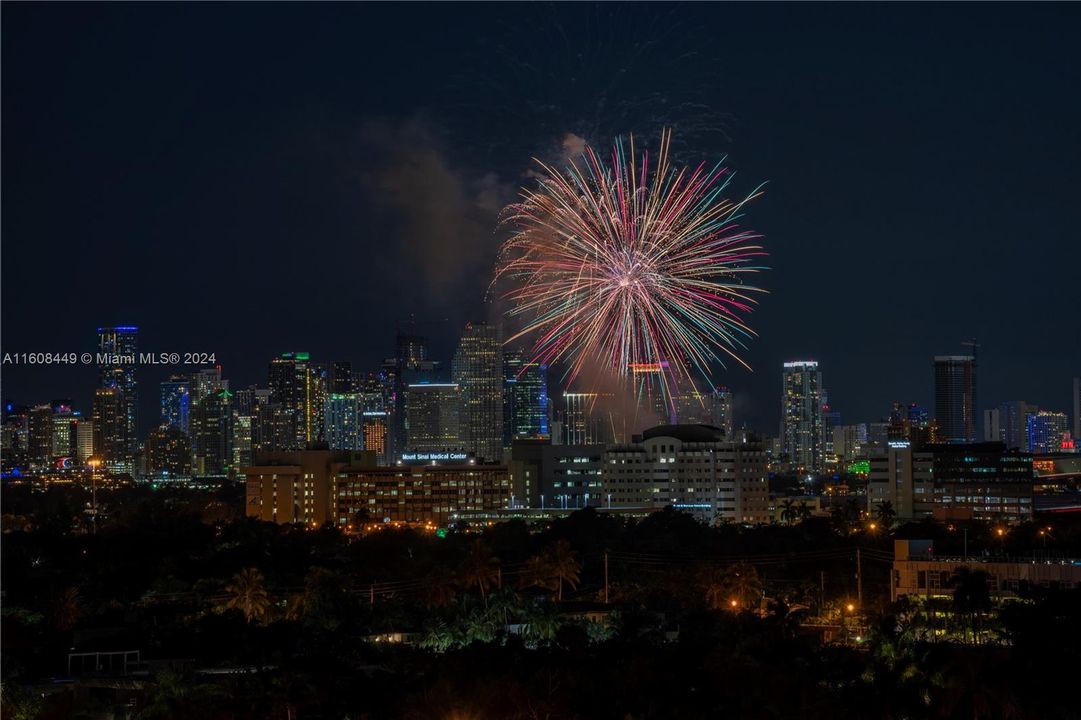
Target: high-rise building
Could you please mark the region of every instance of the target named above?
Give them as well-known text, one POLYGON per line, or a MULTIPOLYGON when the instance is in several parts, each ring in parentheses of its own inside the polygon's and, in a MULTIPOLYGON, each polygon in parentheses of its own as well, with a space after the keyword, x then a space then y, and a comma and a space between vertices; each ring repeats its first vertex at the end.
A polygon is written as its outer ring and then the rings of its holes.
POLYGON ((50 464, 61 458, 71 458, 76 455, 77 429, 80 418, 78 413, 74 412, 67 400, 53 403, 52 430, 52 437, 50 457, 50 464))
POLYGON ((325 436, 330 450, 344 450, 357 451, 365 449, 363 434, 363 418, 359 396, 355 393, 330 393, 325 404, 325 436))
POLYGON ((358 392, 352 367, 350 362, 346 361, 339 361, 328 364, 328 378, 327 389, 329 393, 340 394, 346 394, 358 392))
POLYGON ((635 425, 646 424, 670 424, 676 422, 677 405, 675 396, 677 384, 671 374, 671 370, 667 361, 652 363, 633 363, 628 368, 634 395, 637 400, 635 425))
POLYGON ((515 438, 549 438, 547 366, 525 361, 520 351, 504 353, 503 365, 504 370, 503 413, 504 428, 503 441, 505 448, 509 448, 515 438))
POLYGON ((986 442, 1004 442, 1004 431, 1001 425, 1001 412, 999 408, 984 409, 983 420, 983 440, 986 442))
POLYGON ((563 428, 562 444, 567 445, 587 445, 604 444, 605 434, 603 430, 603 417, 598 405, 599 396, 597 393, 563 392, 564 407, 562 416, 563 428))
POLYGON ((132 472, 134 459, 127 433, 129 428, 127 399, 123 391, 118 386, 96 388, 93 409, 94 454, 102 463, 105 468, 113 472, 132 472))
POLYGON ((395 356, 384 363, 381 380, 388 394, 389 403, 386 409, 390 416, 391 425, 390 446, 391 452, 398 454, 407 447, 406 389, 411 382, 435 381, 435 377, 407 377, 408 372, 418 370, 421 364, 427 361, 428 351, 427 338, 417 335, 407 334, 399 332, 396 336, 395 356))
POLYGON ((281 405, 283 409, 293 417, 295 436, 288 449, 303 449, 318 439, 318 427, 313 427, 314 390, 310 355, 306 352, 287 352, 271 361, 268 372, 268 385, 272 393, 272 401, 281 405))
POLYGON ((210 368, 201 368, 192 375, 190 386, 191 402, 196 403, 206 396, 229 389, 228 380, 223 379, 221 365, 210 368))
POLYGON ((192 390, 192 385, 188 377, 181 375, 173 375, 167 381, 160 383, 160 403, 161 409, 160 422, 172 426, 186 434, 190 431, 190 409, 192 390))
POLYGON ((406 387, 406 419, 409 451, 439 451, 462 448, 463 444, 460 435, 461 391, 457 383, 417 383, 406 387))
POLYGON ((1060 451, 1064 433, 1068 432, 1068 420, 1065 413, 1057 412, 1040 411, 1028 417, 1027 422, 1027 452, 1038 454, 1048 454, 1060 451))
POLYGON ((823 467, 823 428, 821 394, 822 383, 817 361, 793 361, 784 363, 782 378, 782 420, 781 435, 784 452, 795 472, 818 473, 823 467))
POLYGON ((197 476, 217 476, 227 474, 232 466, 232 394, 226 389, 211 393, 192 405, 191 416, 192 473, 197 476))
POLYGON ((94 453, 94 425, 92 420, 85 419, 81 419, 78 424, 76 432, 76 458, 79 465, 81 466, 85 465, 94 453))
POLYGON ((951 355, 934 357, 935 376, 935 418, 937 422, 939 437, 944 442, 971 443, 976 441, 977 420, 976 415, 976 358, 970 355, 951 355))
POLYGON ((28 421, 29 433, 28 458, 30 467, 36 469, 45 469, 51 465, 53 441, 53 407, 49 404, 43 404, 32 407, 29 411, 28 421))
POLYGON ((164 421, 160 426, 148 434, 146 446, 147 464, 147 474, 152 477, 185 477, 191 475, 191 463, 192 455, 190 438, 178 428, 164 421))
POLYGON ((100 386, 104 388, 117 388, 121 391, 124 409, 124 434, 126 446, 125 454, 133 460, 137 445, 137 414, 138 396, 135 369, 137 362, 137 338, 138 328, 133 326, 98 327, 98 358, 100 386))
POLYGON ((714 426, 724 431, 724 436, 729 439, 733 438, 734 429, 732 409, 733 397, 732 393, 728 388, 718 387, 709 392, 701 392, 697 390, 689 390, 681 393, 677 399, 677 413, 680 424, 701 424, 714 426))
POLYGON ((388 414, 384 411, 366 410, 362 412, 364 450, 374 453, 378 465, 386 465, 390 463, 389 444, 389 431, 388 414))
POLYGON ((254 456, 253 435, 253 428, 255 420, 255 416, 251 414, 241 414, 235 409, 232 420, 232 436, 231 440, 232 466, 238 468, 252 464, 254 456))
POLYGON ((1073 437, 1076 442, 1081 442, 1081 377, 1075 377, 1073 380, 1072 397, 1073 411, 1073 437))
POLYGON ((3 410, 2 433, 0 437, 0 466, 4 472, 23 471, 28 469, 30 455, 29 450, 30 441, 29 422, 30 410, 27 406, 16 405, 12 403, 4 403, 3 410))
POLYGON ((460 433, 463 449, 474 454, 478 461, 500 462, 503 454, 503 373, 502 350, 497 327, 484 323, 468 323, 464 331, 455 354, 452 368, 453 380, 459 387, 461 394, 460 433))
POLYGON ((1028 418, 1039 411, 1038 406, 1018 400, 1004 403, 998 407, 999 415, 1000 440, 1010 449, 1024 449, 1028 447, 1028 418))

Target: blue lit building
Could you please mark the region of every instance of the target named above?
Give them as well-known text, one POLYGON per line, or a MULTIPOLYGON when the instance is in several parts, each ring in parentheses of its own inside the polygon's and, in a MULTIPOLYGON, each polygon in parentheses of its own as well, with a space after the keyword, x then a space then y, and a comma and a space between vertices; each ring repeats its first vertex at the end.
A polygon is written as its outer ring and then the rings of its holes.
POLYGON ((183 433, 188 435, 190 427, 191 384, 186 376, 174 375, 167 381, 160 383, 160 393, 161 423, 177 429, 183 433))
POLYGON ((364 417, 359 396, 355 393, 330 393, 325 404, 325 428, 326 440, 330 450, 346 450, 355 451, 364 450, 364 417))
POLYGON ((550 438, 549 419, 549 402, 547 382, 547 365, 525 362, 520 352, 506 353, 503 360, 504 373, 503 412, 504 435, 503 440, 505 448, 510 447, 514 439, 537 438, 550 438))
MULTIPOLYGON (((134 326, 98 327, 98 361, 100 384, 101 388, 114 388, 119 391, 123 406, 123 458, 116 458, 117 462, 130 466, 133 461, 137 445, 137 409, 138 399, 135 369, 137 362, 137 342, 138 328, 134 326)), ((107 443, 114 448, 119 448, 117 442, 118 438, 111 438, 107 443)))

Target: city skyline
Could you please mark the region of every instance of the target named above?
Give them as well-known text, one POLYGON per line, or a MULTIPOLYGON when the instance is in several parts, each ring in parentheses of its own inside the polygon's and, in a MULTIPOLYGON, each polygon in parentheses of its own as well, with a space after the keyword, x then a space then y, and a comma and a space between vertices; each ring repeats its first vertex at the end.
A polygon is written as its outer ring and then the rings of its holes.
MULTIPOLYGON (((265 39, 244 39, 248 54, 262 53, 270 39, 302 28, 296 54, 259 67, 231 63, 224 74, 206 71, 233 42, 206 30, 206 12, 228 29, 243 20, 236 8, 101 7, 66 9, 25 5, 7 11, 21 32, 5 37, 7 107, 3 346, 9 352, 90 350, 85 328, 113 322, 139 325, 147 350, 214 352, 230 377, 256 380, 265 359, 293 347, 371 368, 388 356, 387 339, 417 318, 418 332, 432 338, 433 355, 448 361, 465 320, 496 320, 502 308, 483 304, 499 241, 494 214, 527 181, 530 155, 548 156, 579 137, 604 147, 619 133, 656 133, 655 123, 622 111, 585 122, 595 108, 574 93, 530 82, 520 102, 556 107, 545 123, 506 124, 505 98, 485 100, 452 69, 434 70, 441 56, 480 58, 507 50, 480 30, 499 26, 525 50, 545 25, 503 8, 433 8, 418 19, 411 42, 392 46, 382 37, 362 46, 344 42, 351 25, 395 21, 404 10, 388 6, 326 6, 303 12, 283 7, 268 15, 265 39), (326 256, 365 282, 319 282, 305 304, 256 292, 291 250, 308 245, 313 268, 326 256), (13 312, 60 257, 74 261, 80 272, 62 274, 65 291, 41 296, 43 318, 13 312), (419 98, 407 89, 432 84, 456 88, 470 102, 453 110, 445 92, 419 98), (88 29, 109 40, 107 49, 72 64, 88 29), (138 29, 154 19, 183 31, 152 45, 138 29), (208 51, 190 67, 172 38, 198 38, 208 51), (176 248, 214 246, 204 262, 176 262, 176 248), (57 187, 72 206, 64 213, 49 212, 54 196, 57 187), (362 70, 375 59, 393 71, 377 77, 362 70), (228 207, 215 199, 227 186, 241 193, 228 207), (94 95, 97 77, 109 77, 113 91, 94 95), (244 104, 227 102, 235 87, 246 87, 244 104), (142 83, 143 71, 168 81, 159 85, 142 83), (442 33, 467 22, 477 33, 442 33), (215 292, 188 291, 188 277, 215 292), (155 181, 142 182, 152 158, 155 181), (211 123, 206 102, 220 108, 211 123), (439 232, 423 221, 439 217, 439 232), (316 307, 322 322, 307 322, 316 307)), ((1061 331, 1060 313, 1025 313, 1024 307, 1056 307, 1071 279, 1065 258, 1078 212, 1072 203, 1081 112, 1076 76, 1068 75, 1067 6, 1040 6, 1018 16, 1005 7, 989 7, 976 31, 961 8, 930 6, 919 19, 902 8, 789 8, 779 26, 770 8, 689 6, 677 21, 651 7, 632 8, 616 23, 606 9, 535 8, 574 33, 584 14, 635 34, 652 22, 670 30, 649 59, 675 57, 688 45, 703 58, 689 73, 704 89, 677 83, 652 65, 642 68, 626 99, 652 98, 660 87, 691 106, 706 92, 720 133, 695 129, 710 123, 677 107, 662 120, 692 136, 694 160, 730 155, 739 191, 769 181, 753 218, 770 254, 766 295, 750 320, 761 336, 747 343, 752 374, 736 367, 713 378, 736 392, 738 414, 758 428, 776 426, 775 366, 794 357, 815 357, 831 376, 830 402, 845 422, 877 418, 892 399, 909 398, 930 406, 934 395, 926 358, 960 352, 963 338, 980 341, 980 411, 1016 399, 1071 413, 1068 391, 1081 353, 1081 338, 1061 331), (1039 265, 1038 281, 1026 284, 1025 303, 983 303, 987 289, 1015 282, 1016 237, 1033 237, 1025 249, 1039 265), (741 28, 718 50, 695 30, 721 20, 741 28), (926 50, 902 72, 895 64, 910 42, 926 50), (973 77, 984 85, 967 103, 952 99, 973 77), (823 322, 789 322, 803 305, 823 314, 823 322), (1047 340, 1046 352, 1015 340, 1021 334, 1047 340), (884 262, 897 287, 881 291, 884 262)), ((4 397, 25 402, 86 392, 90 369, 5 367, 4 397)))

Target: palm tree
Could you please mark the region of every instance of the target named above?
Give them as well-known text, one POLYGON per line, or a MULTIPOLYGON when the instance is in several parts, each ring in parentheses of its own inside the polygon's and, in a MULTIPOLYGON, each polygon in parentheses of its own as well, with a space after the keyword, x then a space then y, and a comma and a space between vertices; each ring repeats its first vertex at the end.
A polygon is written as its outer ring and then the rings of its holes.
POLYGON ((743 607, 752 601, 757 602, 762 596, 762 584, 759 576, 754 566, 744 562, 740 562, 729 566, 724 570, 723 583, 730 607, 743 607), (732 605, 733 601, 737 605, 732 605))
POLYGON ((973 636, 975 641, 975 633, 974 620, 978 618, 981 612, 985 612, 991 610, 991 600, 988 584, 989 574, 984 571, 974 571, 965 566, 961 566, 955 572, 949 583, 954 589, 951 606, 954 613, 961 616, 965 619, 965 626, 973 630, 973 636))
POLYGON ((257 568, 246 568, 235 575, 229 584, 224 588, 225 596, 220 607, 222 610, 239 609, 243 614, 248 623, 258 620, 264 619, 271 604, 270 598, 264 583, 264 576, 257 568))
POLYGON ((727 594, 727 587, 725 573, 720 567, 713 565, 702 567, 698 572, 698 581, 703 593, 707 606, 712 609, 722 609, 730 606, 730 599, 727 594))
POLYGON ((896 517, 896 512, 892 506, 892 502, 884 500, 875 505, 875 516, 882 524, 884 528, 889 529, 892 525, 896 517))
POLYGON ((797 511, 798 511, 798 515, 801 521, 808 519, 811 515, 811 509, 809 505, 806 501, 801 501, 798 506, 797 511))
POLYGON ((432 609, 446 606, 454 599, 457 593, 456 585, 458 581, 456 574, 450 568, 440 567, 429 574, 424 589, 425 607, 432 609))
POLYGON ((781 504, 782 511, 781 512, 781 519, 785 524, 790 525, 796 516, 796 505, 792 500, 786 499, 781 504))
POLYGON ((578 586, 578 578, 583 565, 574 558, 574 552, 571 548, 571 544, 565 541, 559 541, 552 545, 549 545, 545 551, 545 560, 552 575, 556 577, 556 582, 559 590, 558 599, 563 600, 563 583, 570 585, 572 590, 576 590, 578 586))
POLYGON ((499 574, 498 558, 494 556, 490 548, 478 539, 473 544, 461 568, 459 575, 463 585, 467 587, 476 586, 479 590, 482 598, 485 598, 491 586, 497 581, 499 574))
POLYGON ((49 615, 54 625, 58 630, 65 631, 71 629, 79 620, 83 614, 82 598, 77 588, 69 587, 59 593, 52 603, 49 611, 49 615))

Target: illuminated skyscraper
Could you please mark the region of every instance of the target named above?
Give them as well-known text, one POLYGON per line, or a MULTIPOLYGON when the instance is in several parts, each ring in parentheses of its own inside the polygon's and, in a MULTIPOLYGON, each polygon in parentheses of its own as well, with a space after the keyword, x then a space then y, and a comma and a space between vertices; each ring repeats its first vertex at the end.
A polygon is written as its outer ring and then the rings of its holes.
POLYGON ((268 372, 268 382, 272 402, 280 404, 286 413, 292 415, 295 434, 291 447, 281 449, 290 450, 301 450, 306 448, 309 443, 316 441, 317 428, 313 428, 312 418, 313 400, 312 376, 309 352, 288 352, 272 360, 268 372))
POLYGON ((367 410, 362 412, 364 450, 374 452, 376 456, 377 465, 387 465, 390 461, 390 457, 388 452, 389 440, 388 414, 384 411, 377 411, 367 410))
POLYGON ((413 451, 439 451, 462 448, 463 444, 460 435, 461 392, 457 383, 417 383, 406 388, 406 417, 409 442, 407 449, 413 451))
POLYGON ((732 393, 728 388, 719 387, 710 392, 700 392, 696 390, 683 391, 677 399, 678 418, 679 424, 701 424, 716 427, 724 431, 724 438, 731 440, 733 436, 732 393))
POLYGON ((326 441, 330 450, 364 450, 363 419, 359 396, 354 393, 330 393, 325 404, 325 427, 326 441))
POLYGON ((42 404, 30 408, 28 416, 28 459, 30 467, 37 469, 43 469, 49 467, 52 456, 53 436, 53 407, 48 404, 42 404))
POLYGON ((172 375, 168 381, 160 383, 160 422, 173 427, 186 434, 190 431, 190 408, 192 387, 189 378, 182 375, 172 375))
POLYGON ((935 375, 935 413, 940 441, 950 443, 971 443, 976 441, 976 361, 974 356, 938 356, 934 357, 935 375))
POLYGON ((782 378, 782 426, 781 430, 782 448, 796 472, 817 473, 822 469, 824 448, 821 392, 822 384, 817 361, 784 362, 782 378))
POLYGON ((115 472, 132 472, 134 456, 130 449, 131 445, 128 436, 128 419, 126 398, 120 387, 102 387, 95 390, 93 412, 94 454, 108 470, 115 472))
POLYGON ((92 420, 86 419, 82 419, 78 424, 76 432, 76 458, 79 465, 85 465, 94 452, 94 426, 92 420))
POLYGON ((393 453, 400 453, 408 445, 406 409, 406 389, 411 382, 431 381, 435 378, 407 377, 411 372, 419 369, 421 364, 427 361, 428 350, 426 338, 418 335, 406 334, 399 332, 396 336, 395 356, 384 363, 383 380, 388 391, 389 404, 386 409, 390 416, 391 427, 390 446, 393 453))
POLYGON ((208 395, 229 389, 228 381, 222 378, 221 365, 210 368, 201 368, 192 375, 190 387, 190 401, 195 404, 208 395))
POLYGON ((1081 377, 1075 377, 1073 380, 1072 392, 1073 414, 1073 437, 1076 443, 1081 443, 1081 377))
POLYGON ((191 474, 191 442, 189 437, 174 426, 164 423, 148 434, 146 447, 148 475, 152 477, 183 477, 191 474))
POLYGON ((137 338, 138 328, 133 326, 98 327, 98 358, 100 386, 104 388, 117 388, 121 391, 124 411, 126 455, 134 459, 137 442, 137 405, 138 397, 135 370, 137 362, 137 338))
POLYGON ((547 374, 547 365, 525 362, 520 351, 504 353, 504 392, 503 397, 504 447, 509 448, 514 439, 535 438, 549 438, 547 374))
POLYGON ((1048 454, 1060 451, 1063 436, 1068 430, 1068 421, 1066 413, 1041 411, 1027 417, 1027 446, 1028 452, 1038 454, 1048 454))
POLYGON ((503 450, 503 374, 502 349, 497 327, 484 323, 468 323, 454 357, 452 372, 454 382, 459 386, 461 394, 460 432, 462 445, 466 451, 474 453, 478 460, 501 462, 503 450))
POLYGON ((232 394, 223 389, 209 394, 192 405, 191 421, 192 473, 197 476, 210 475, 208 476, 225 475, 232 466, 232 394))

